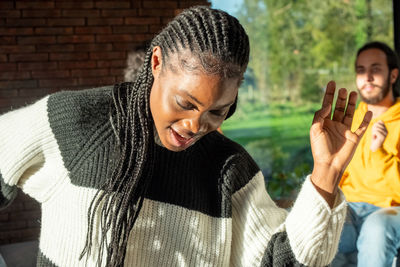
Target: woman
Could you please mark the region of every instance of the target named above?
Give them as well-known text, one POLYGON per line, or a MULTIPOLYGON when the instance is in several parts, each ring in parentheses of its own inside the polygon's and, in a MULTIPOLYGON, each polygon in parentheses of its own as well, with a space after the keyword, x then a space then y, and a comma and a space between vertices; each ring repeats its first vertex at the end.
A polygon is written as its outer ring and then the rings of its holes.
POLYGON ((248 37, 238 21, 224 12, 204 7, 196 7, 184 11, 154 38, 146 54, 143 66, 134 82, 77 92, 61 92, 47 97, 28 107, 3 115, 0 119, 0 163, 2 202, 6 204, 13 199, 17 185, 42 204, 42 225, 38 266, 288 266, 296 265, 321 266, 329 264, 336 251, 346 209, 343 196, 337 189, 341 173, 347 165, 370 119, 369 113, 356 133, 349 131, 357 95, 350 94, 348 107, 345 113, 347 93, 345 89, 340 90, 332 121, 329 117, 335 89, 334 82, 329 83, 321 110, 316 113, 311 131, 311 143, 315 163, 312 175, 307 178, 289 215, 277 207, 265 191, 264 179, 258 167, 242 147, 215 131, 235 111, 238 89, 248 62, 249 54, 248 37))

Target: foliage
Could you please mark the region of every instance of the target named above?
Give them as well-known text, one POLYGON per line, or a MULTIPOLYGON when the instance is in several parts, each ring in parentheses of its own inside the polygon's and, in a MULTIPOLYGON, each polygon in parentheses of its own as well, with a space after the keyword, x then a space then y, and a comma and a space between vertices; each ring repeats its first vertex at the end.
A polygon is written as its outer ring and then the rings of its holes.
POLYGON ((243 145, 255 159, 264 173, 270 195, 274 198, 293 196, 306 174, 310 173, 313 162, 309 142, 309 130, 314 112, 318 109, 326 83, 330 80, 335 80, 338 86, 354 90, 354 62, 356 50, 368 41, 377 40, 393 45, 393 26, 392 5, 385 0, 243 0, 243 4, 236 15, 249 35, 251 52, 249 66, 239 93, 239 103, 237 113, 223 125, 222 129, 226 135, 243 145))

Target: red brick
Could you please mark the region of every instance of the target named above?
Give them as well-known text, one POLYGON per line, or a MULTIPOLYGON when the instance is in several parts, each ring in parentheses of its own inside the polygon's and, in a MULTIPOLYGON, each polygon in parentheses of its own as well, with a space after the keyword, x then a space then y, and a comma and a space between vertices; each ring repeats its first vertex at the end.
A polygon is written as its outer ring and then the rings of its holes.
POLYGON ((84 2, 76 1, 74 2, 56 2, 56 8, 69 9, 90 9, 94 7, 94 6, 93 2, 84 2))
POLYGON ((49 58, 47 53, 38 53, 30 54, 26 53, 28 54, 12 54, 8 57, 10 57, 10 62, 23 62, 40 61, 48 61, 48 57, 49 58))
POLYGON ((18 44, 51 44, 56 43, 56 38, 53 36, 34 36, 32 37, 18 37, 18 44))
POLYGON ((116 78, 116 83, 120 83, 125 81, 125 77, 122 75, 118 75, 120 76, 116 76, 116 77, 115 80, 116 78))
POLYGON ((0 231, 5 231, 19 229, 25 229, 27 225, 26 221, 12 221, 10 222, 2 222, 0 225, 0 231))
POLYGON ((9 35, 32 35, 33 33, 33 28, 0 28, 0 36, 9 35))
POLYGON ((71 44, 67 44, 59 45, 61 44, 55 45, 46 45, 42 44, 40 45, 36 45, 36 48, 38 52, 69 52, 74 51, 74 46, 71 44))
POLYGON ((130 8, 130 2, 128 1, 102 1, 100 2, 96 2, 95 5, 96 8, 101 8, 101 9, 105 8, 116 9, 121 9, 130 8))
POLYGON ((2 26, 6 25, 6 19, 1 19, 0 17, 0 26, 2 26))
POLYGON ((126 57, 126 53, 124 52, 91 52, 90 55, 90 59, 106 60, 109 59, 125 59, 126 57))
POLYGON ((79 80, 79 84, 84 85, 96 86, 105 85, 110 85, 115 84, 115 77, 96 77, 92 78, 80 78, 79 80))
POLYGON ((48 26, 76 26, 85 25, 85 19, 83 18, 61 18, 57 19, 48 19, 47 27, 48 26))
POLYGON ((13 45, 1 45, 0 48, 0 53, 30 53, 35 51, 35 46, 31 45, 30 46, 26 46, 18 45, 19 46, 13 45))
POLYGON ((132 34, 133 33, 146 33, 150 30, 149 29, 147 25, 135 25, 133 26, 113 26, 113 33, 119 34, 128 33, 132 34))
POLYGON ((50 55, 50 59, 51 61, 55 61, 60 60, 60 61, 71 60, 85 60, 89 58, 88 53, 51 53, 50 55))
MULTIPOLYGON (((35 80, 13 80, 11 81, 0 81, 0 88, 16 89, 17 88, 36 88, 37 86, 37 81, 35 80)), ((15 211, 18 209, 15 207, 13 207, 13 211, 15 211)), ((22 206, 22 203, 18 203, 21 204, 22 206)), ((23 211, 23 206, 22 209, 23 211)))
POLYGON ((15 63, 0 63, 0 72, 5 71, 16 71, 17 69, 17 64, 15 63))
POLYGON ((59 69, 79 69, 96 68, 96 62, 94 61, 67 61, 63 62, 60 62, 59 65, 59 69))
POLYGON ((60 43, 90 43, 94 42, 95 38, 93 35, 72 35, 70 36, 58 36, 57 38, 57 42, 60 43))
POLYGON ((135 41, 134 36, 129 34, 114 34, 112 35, 97 35, 96 37, 96 41, 99 42, 130 42, 135 41))
POLYGON ((106 10, 101 10, 101 16, 104 17, 136 17, 138 13, 137 10, 138 9, 120 9, 122 10, 116 9, 104 9, 106 10))
POLYGON ((36 79, 45 78, 61 78, 70 77, 70 71, 68 70, 51 70, 49 71, 32 71, 32 77, 36 79))
POLYGON ((127 42, 125 43, 113 43, 113 50, 116 51, 135 51, 138 49, 142 49, 144 46, 144 42, 127 42))
POLYGON ((60 87, 58 88, 65 87, 74 86, 78 84, 77 81, 77 79, 73 79, 69 78, 70 79, 45 79, 39 80, 39 86, 42 87, 60 87))
POLYGON ((9 215, 10 220, 24 220, 35 219, 39 219, 40 217, 40 213, 36 211, 24 211, 20 212, 14 212, 9 215))
POLYGON ((23 10, 22 13, 22 17, 27 18, 38 18, 45 17, 43 18, 54 17, 60 17, 61 15, 61 10, 54 9, 50 9, 48 10, 23 10))
POLYGON ((0 9, 0 17, 5 18, 18 18, 22 15, 21 14, 19 10, 8 10, 0 9))
POLYGON ((94 77, 105 76, 109 75, 109 70, 107 69, 76 69, 78 70, 73 70, 71 71, 71 75, 74 77, 94 77))
POLYGON ((24 206, 24 210, 40 210, 40 204, 36 201, 32 199, 29 201, 24 201, 23 204, 24 206))
POLYGON ((16 44, 16 38, 13 36, 0 36, 0 43, 6 45, 11 45, 16 44))
POLYGON ((0 1, 0 9, 14 9, 14 1, 7 0, 4 0, 0 1))
POLYGON ((112 44, 75 44, 74 47, 74 51, 80 52, 87 51, 109 51, 113 50, 113 48, 112 44))
POLYGON ((167 25, 171 20, 172 22, 173 17, 164 17, 166 18, 161 18, 161 24, 163 25, 167 25))
POLYGON ((110 74, 113 75, 117 76, 123 74, 125 69, 126 68, 111 68, 110 70, 110 74))
POLYGON ((13 27, 17 27, 24 26, 29 27, 42 26, 46 25, 46 20, 42 18, 27 19, 27 18, 22 18, 17 19, 8 19, 6 20, 6 24, 13 27))
POLYGON ((33 88, 27 89, 23 88, 25 89, 19 89, 18 92, 18 96, 19 98, 24 97, 24 98, 28 97, 32 98, 33 97, 38 98, 46 94, 44 89, 42 88, 33 88))
POLYGON ((153 8, 151 9, 139 9, 139 16, 148 16, 153 17, 157 16, 158 17, 162 17, 175 16, 174 9, 157 9, 153 8))
POLYGON ((16 80, 31 79, 31 75, 30 72, 26 72, 20 71, 16 72, 12 72, 2 71, 4 72, 0 72, 0 80, 16 80))
MULTIPOLYGON (((13 98, 18 97, 18 90, 16 89, 6 88, 2 88, 4 89, 0 89, 0 98, 4 99, 5 98, 13 98)), ((9 213, 8 211, 7 214, 9 213)), ((10 212, 12 212, 11 210, 10 212)), ((0 216, 1 217, 1 214, 0 216)), ((0 220, 1 222, 1 219, 0 220)), ((1 223, 0 224, 1 226, 1 223)))
POLYGON ((71 27, 50 27, 46 28, 42 27, 44 28, 36 28, 35 30, 35 34, 42 35, 68 35, 73 34, 73 28, 71 27))
POLYGON ((40 232, 40 228, 32 228, 30 229, 22 229, 6 231, 0 233, 0 238, 3 239, 7 238, 11 241, 9 242, 16 241, 16 242, 24 240, 23 238, 31 238, 38 237, 38 236, 40 232))
POLYGON ((200 1, 202 0, 194 1, 183 1, 181 0, 179 3, 179 8, 184 8, 182 9, 188 8, 194 6, 201 5, 205 5, 209 6, 212 4, 207 1, 200 1))
POLYGON ((101 68, 114 67, 125 67, 126 65, 126 60, 100 60, 102 61, 97 61, 97 66, 101 68))
POLYGON ((149 30, 150 33, 157 33, 161 32, 162 28, 163 30, 164 25, 150 25, 149 30))
POLYGON ((8 59, 7 55, 3 54, 0 54, 0 62, 7 62, 8 60, 8 59))
POLYGON ((123 18, 88 18, 88 25, 96 25, 101 26, 106 25, 104 26, 113 25, 122 25, 123 23, 123 18))
POLYGON ((57 68, 57 62, 35 62, 33 63, 18 63, 18 69, 21 70, 52 70, 57 68))
POLYGON ((125 20, 125 24, 130 25, 144 25, 159 24, 160 22, 160 18, 158 17, 148 17, 144 18, 136 17, 126 17, 125 20))
POLYGON ((9 214, 4 212, 3 212, 1 213, 0 214, 0 222, 8 221, 9 219, 9 214))
POLYGON ((62 11, 63 17, 99 17, 100 13, 100 11, 98 10, 87 10, 71 9, 67 9, 62 11))
POLYGON ((31 221, 27 221, 27 227, 30 228, 36 228, 41 226, 40 222, 37 220, 33 220, 31 221))
POLYGON ((107 26, 103 26, 105 27, 75 27, 75 33, 78 34, 111 34, 112 32, 111 27, 107 26))
POLYGON ((145 0, 147 1, 143 1, 143 7, 146 8, 169 8, 174 9, 178 7, 178 1, 149 1, 145 0))
POLYGON ((55 1, 17 1, 16 4, 16 8, 19 9, 50 9, 55 7, 54 2, 55 1))

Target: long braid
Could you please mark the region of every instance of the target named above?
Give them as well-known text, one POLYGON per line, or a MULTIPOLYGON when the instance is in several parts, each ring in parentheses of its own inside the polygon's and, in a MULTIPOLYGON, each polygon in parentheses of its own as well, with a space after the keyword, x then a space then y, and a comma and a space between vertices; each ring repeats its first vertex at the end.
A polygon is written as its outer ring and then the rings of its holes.
MULTIPOLYGON (((90 205, 88 213, 88 229, 85 246, 81 254, 82 259, 86 253, 90 255, 95 235, 95 224, 98 219, 100 226, 100 235, 99 248, 97 256, 97 265, 102 266, 105 258, 105 265, 110 267, 123 266, 129 235, 136 221, 143 204, 145 193, 151 182, 153 168, 155 160, 155 147, 153 123, 150 108, 150 91, 153 84, 153 77, 151 69, 151 59, 153 47, 159 46, 162 52, 163 68, 167 65, 169 55, 185 50, 190 50, 194 56, 198 56, 202 69, 207 73, 219 74, 228 77, 242 77, 247 66, 249 55, 248 37, 238 21, 223 11, 211 9, 207 7, 195 7, 184 11, 165 27, 162 32, 155 37, 146 53, 144 63, 134 82, 119 84, 114 87, 112 98, 111 116, 112 126, 115 132, 119 148, 115 162, 115 167, 110 178, 97 192, 90 205), (100 211, 100 219, 96 218, 100 211), (209 63, 210 55, 213 60, 209 63)), ((236 106, 236 102, 228 112, 228 116, 232 115, 236 106)))

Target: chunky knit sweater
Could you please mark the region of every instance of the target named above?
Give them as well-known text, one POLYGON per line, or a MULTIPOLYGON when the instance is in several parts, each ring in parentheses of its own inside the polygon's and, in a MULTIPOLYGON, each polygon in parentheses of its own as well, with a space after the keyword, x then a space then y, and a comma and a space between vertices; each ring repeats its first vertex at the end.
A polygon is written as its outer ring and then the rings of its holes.
MULTIPOLYGON (((329 264, 336 251, 345 215, 346 207, 342 193, 338 194, 335 206, 332 210, 307 178, 290 213, 277 207, 266 192, 263 175, 255 163, 242 147, 217 132, 211 132, 185 151, 173 152, 156 145, 156 163, 151 184, 146 194, 142 209, 129 237, 124 266, 324 266, 329 264)), ((0 204, 5 207, 14 199, 18 187, 41 203, 42 214, 38 261, 38 266, 94 266, 96 257, 96 241, 93 253, 86 259, 78 260, 86 240, 88 207, 97 190, 111 174, 113 165, 112 154, 117 143, 109 116, 111 86, 90 90, 58 93, 48 96, 32 105, 7 113, 0 118, 0 204)))

